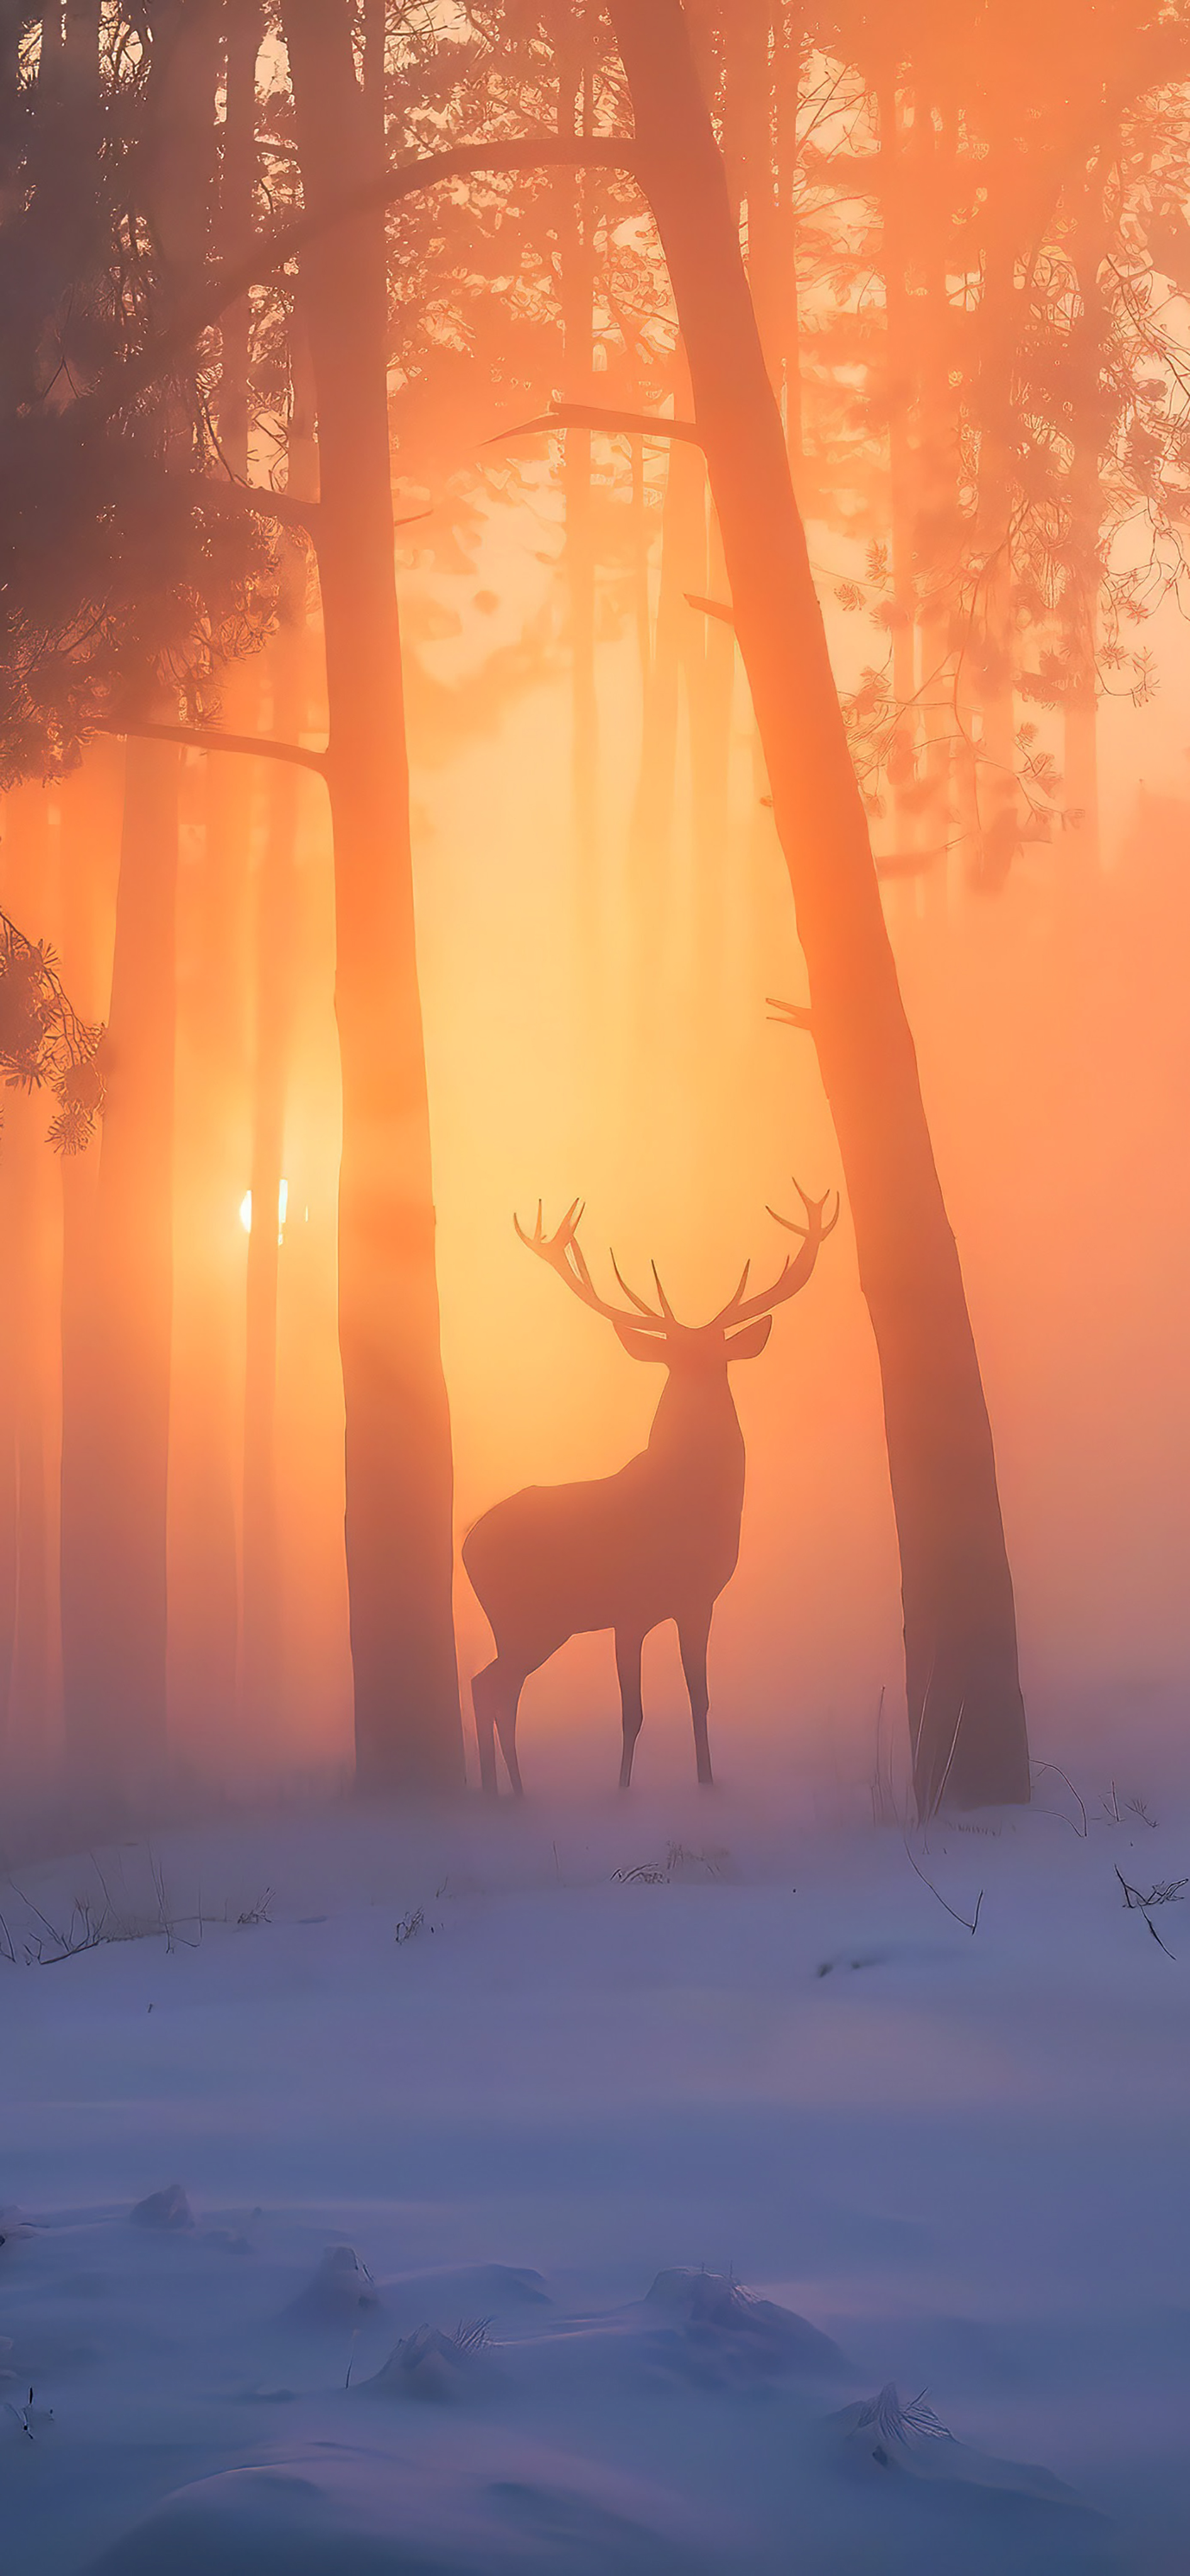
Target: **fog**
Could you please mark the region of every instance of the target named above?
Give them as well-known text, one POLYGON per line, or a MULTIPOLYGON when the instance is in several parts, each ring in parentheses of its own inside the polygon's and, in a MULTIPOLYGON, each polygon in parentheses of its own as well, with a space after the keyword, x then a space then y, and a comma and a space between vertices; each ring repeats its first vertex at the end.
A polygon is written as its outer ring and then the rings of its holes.
MULTIPOLYGON (((685 1321, 711 1313, 751 1257, 759 1279, 779 1267, 781 1241, 765 1210, 840 1181, 839 1156, 808 1039, 773 1023, 765 999, 805 990, 788 889, 755 772, 746 696, 734 696, 730 821, 715 883, 701 878, 681 787, 657 953, 642 957, 626 851, 640 740, 640 676, 624 643, 600 649, 599 884, 585 887, 572 827, 566 687, 532 675, 496 723, 419 756, 417 687, 412 706, 418 909, 431 1093, 444 1341, 456 1453, 458 1530, 517 1485, 609 1473, 645 1441, 660 1386, 518 1246, 511 1218, 586 1198, 588 1253, 611 1288, 606 1246, 637 1285, 653 1261, 685 1321)), ((1190 1652, 1185 1583, 1190 1376, 1183 1305, 1190 1221, 1184 1130, 1190 1055, 1183 999, 1190 893, 1179 705, 1190 655, 1171 617, 1152 705, 1111 710, 1103 729, 1104 830, 1098 855, 1075 830, 1021 858, 999 894, 971 891, 960 850, 925 877, 887 883, 885 901, 988 1389, 1020 1620, 1027 1697, 1038 1751, 1067 1762, 1114 1736, 1180 1744, 1190 1652)), ((280 1669, 262 1700, 246 1689, 242 1594, 246 1209, 251 1170, 252 900, 270 818, 268 776, 238 769, 237 828, 251 839, 251 875, 227 913, 213 905, 207 871, 219 764, 196 753, 185 762, 179 916, 170 1515, 170 1763, 181 1775, 243 1785, 349 1764, 351 1691, 342 1536, 342 1406, 335 1331, 335 1196, 338 1143, 329 828, 318 782, 298 783, 292 948, 296 977, 285 1125, 286 1212, 278 1258, 276 1426, 280 1669)), ((749 1456, 742 1561, 715 1624, 711 1686, 721 1764, 748 1773, 768 1759, 829 1782, 868 1778, 881 1692, 891 1713, 900 1694, 898 1576, 877 1373, 846 1216, 807 1294, 777 1322, 767 1354, 733 1380, 749 1456)), ((33 1224, 37 1270, 6 1262, 6 1367, 16 1403, 20 1484, 16 1630, 6 1769, 29 1790, 51 1785, 60 1753, 60 1676, 55 1647, 62 1203, 93 1186, 93 1170, 46 1155, 41 1096, 8 1095, 2 1191, 6 1234, 33 1224)), ((104 744, 64 788, 25 788, 8 800, 0 901, 51 939, 80 1009, 107 1016, 123 753, 104 744)), ((609 1640, 576 1641, 528 1684, 522 1721, 530 1769, 552 1786, 611 1777, 619 1719, 609 1640)), ((516 610, 520 527, 511 513, 475 583, 440 585, 413 560, 406 576, 420 619, 436 605, 464 632, 426 660, 462 664, 481 617, 466 594, 505 579, 516 610)), ((690 1758, 673 1633, 649 1645, 642 1777, 690 1758)), ((482 1614, 461 1575, 456 1605, 463 1678, 489 1654, 482 1614)), ((135 1313, 139 1284, 131 1257, 122 1290, 135 1313)))

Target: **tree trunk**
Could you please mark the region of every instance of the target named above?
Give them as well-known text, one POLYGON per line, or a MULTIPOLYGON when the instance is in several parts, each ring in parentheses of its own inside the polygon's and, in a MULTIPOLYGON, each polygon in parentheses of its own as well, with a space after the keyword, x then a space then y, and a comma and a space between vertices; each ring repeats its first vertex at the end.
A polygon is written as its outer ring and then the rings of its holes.
POLYGON ((1111 331, 1099 275, 1103 258, 1102 165, 1109 157, 1105 150, 1097 166, 1098 189, 1089 183, 1075 245, 1082 310, 1072 331, 1072 349, 1080 391, 1067 489, 1072 553, 1062 604, 1068 687, 1064 708, 1064 795, 1067 814, 1078 814, 1081 855, 1094 861, 1099 859, 1098 638, 1100 599, 1104 573, 1102 459, 1111 446, 1112 424, 1103 389, 1111 331))
POLYGON ((4 1771, 10 1738, 10 1708, 16 1628, 17 1562, 17 1484, 15 1394, 16 1366, 11 1337, 7 1276, 0 1280, 0 1331, 4 1332, 0 1355, 0 1777, 4 1771))
MULTIPOLYGON (((572 711, 571 756, 572 816, 578 872, 577 949, 580 990, 598 973, 598 887, 600 790, 596 647, 597 565, 592 433, 576 429, 567 434, 562 463, 572 711)), ((557 186, 558 289, 562 326, 562 389, 565 399, 585 404, 592 400, 594 267, 592 221, 583 173, 567 168, 560 171, 557 186)), ((591 38, 586 9, 571 2, 561 12, 557 52, 557 131, 589 135, 593 129, 591 38)))
MULTIPOLYGON (((61 881, 62 969, 65 985, 84 1020, 97 1024, 107 1018, 110 1003, 126 759, 124 745, 100 736, 89 750, 81 770, 62 787, 61 881)), ((96 1361, 92 1345, 97 1193, 103 1126, 83 1153, 62 1158, 61 1385, 62 1411, 60 1577, 61 1615, 64 1635, 85 1570, 79 1559, 79 1542, 87 1526, 90 1445, 79 1434, 88 1419, 96 1361)), ((83 1748, 88 1712, 71 1705, 66 1667, 68 1756, 83 1748)))
POLYGON ((803 404, 801 370, 801 322, 798 269, 799 225, 795 194, 800 147, 798 133, 803 55, 806 47, 805 0, 787 0, 776 9, 774 29, 774 86, 777 207, 777 236, 773 254, 777 298, 776 331, 787 445, 796 470, 803 448, 803 404))
MULTIPOLYGON (((257 64, 263 33, 263 0, 232 0, 226 31, 226 101, 219 213, 222 252, 228 257, 250 239, 253 227, 258 169, 257 111, 257 64)), ((250 301, 244 297, 222 317, 219 392, 219 436, 223 455, 232 473, 243 480, 248 474, 250 301)))
POLYGON ((66 0, 63 36, 63 85, 67 94, 93 104, 99 94, 99 53, 102 25, 102 0, 66 0))
POLYGON ((879 180, 883 227, 882 259, 885 294, 885 399, 891 489, 893 698, 900 720, 887 767, 894 817, 893 843, 897 855, 907 855, 916 836, 913 803, 905 801, 905 790, 915 784, 919 727, 916 706, 916 461, 909 432, 918 388, 914 320, 907 273, 910 250, 907 197, 912 184, 900 131, 900 102, 894 63, 889 61, 878 76, 879 180))
POLYGON ((26 1765, 44 1767, 57 1698, 52 1492, 48 1461, 56 1428, 58 1365, 52 1330, 57 1255, 53 1237, 58 1179, 44 1138, 46 1112, 43 1098, 15 1099, 9 1112, 0 1220, 11 1243, 6 1322, 18 1362, 15 1392, 16 1546, 15 1622, 10 1675, 10 1730, 26 1765))
MULTIPOLYGON (((54 1513, 48 1463, 57 1436, 58 1356, 54 1326, 57 1253, 57 1171, 44 1139, 50 1111, 44 1094, 9 1092, 4 1099, 4 1131, 0 1141, 0 1238, 4 1245, 4 1331, 10 1375, 9 1404, 0 1403, 10 1425, 13 1489, 12 1636, 9 1652, 10 1730, 14 1763, 35 1771, 44 1766, 56 1702, 57 1666, 53 1565, 54 1513)), ((5 907, 40 937, 50 930, 52 848, 47 790, 32 783, 8 800, 4 854, 5 907)), ((0 1608, 0 1656, 6 1616, 0 1608)))
MULTIPOLYGON (((252 1217, 247 1266, 243 1481, 243 1545, 242 1702, 251 1719, 270 1735, 281 1704, 283 1647, 281 1614, 275 1446, 278 1300, 283 1158, 291 1017, 292 911, 296 898, 294 855, 299 789, 296 771, 279 767, 269 782, 265 849, 256 881, 255 929, 256 981, 251 1178, 252 1217)), ((275 654, 303 639, 286 637, 275 654)), ((283 690, 278 686, 275 704, 280 712, 283 690)))
MULTIPOLYGON (((321 473, 320 563, 330 715, 329 777, 336 873, 336 1006, 344 1083, 339 1225, 340 1334, 346 1411, 346 1531, 359 1781, 369 1789, 455 1788, 464 1774, 452 1608, 452 1470, 449 1413, 441 1358, 427 1089, 416 957, 408 782, 395 573, 386 386, 387 310, 384 220, 380 215, 340 229, 304 257, 303 293, 317 392, 321 473)), ((289 0, 284 11, 305 203, 312 211, 333 204, 360 169, 365 110, 353 63, 350 11, 338 0, 289 0)))
POLYGON ((62 1469, 62 1604, 65 1731, 73 1771, 129 1791, 163 1758, 166 1728, 166 1532, 173 1263, 172 1192, 179 751, 170 745, 128 744, 112 994, 105 1051, 108 1084, 86 1280, 75 1280, 75 1332, 85 1351, 64 1419, 62 1469))
MULTIPOLYGON (((238 1213, 248 1176, 246 939, 257 764, 245 758, 211 756, 199 766, 196 804, 203 826, 197 857, 187 862, 180 875, 180 953, 187 965, 178 993, 177 1222, 182 1258, 176 1285, 170 1491, 170 1725, 178 1742, 226 1746, 234 1729, 239 1638, 240 1576, 237 1516, 242 1349, 242 1230, 238 1213)), ((260 671, 254 666, 227 674, 228 703, 234 727, 255 732, 260 701, 260 671)))
MULTIPOLYGON (((266 841, 255 883, 251 1189, 253 1217, 247 1262, 242 1526, 242 1702, 250 1721, 266 1741, 274 1739, 285 1683, 276 1451, 280 1205, 297 957, 295 922, 300 896, 296 856, 300 782, 293 767, 268 764, 266 841), (278 1223, 262 1221, 275 1209, 278 1223)), ((292 544, 285 557, 283 623, 268 657, 273 687, 272 733, 288 741, 300 741, 309 720, 311 635, 306 614, 308 567, 304 549, 292 544)), ((314 395, 305 330, 296 308, 290 316, 290 415, 287 448, 287 490, 297 498, 318 498, 314 395)), ((376 39, 369 27, 369 61, 375 78, 376 39)))
POLYGON ((767 376, 714 132, 699 86, 680 0, 611 0, 611 14, 635 107, 640 173, 658 223, 687 349, 731 583, 737 633, 752 687, 809 975, 817 1052, 842 1151, 867 1302, 881 1362, 892 1489, 901 1548, 909 1715, 919 1809, 1029 1799, 1029 1772, 1013 1603, 988 1420, 955 1244, 946 1215, 923 1108, 915 1054, 901 999, 787 459, 781 419, 767 376))
POLYGON ((662 509, 658 594, 650 660, 645 680, 641 747, 630 832, 632 879, 639 898, 635 916, 639 924, 642 975, 649 984, 661 969, 665 928, 666 891, 672 848, 682 652, 690 612, 684 594, 688 581, 686 449, 675 443, 669 452, 662 509))
MULTIPOLYGON (((240 1207, 252 1152, 246 1119, 247 1021, 246 952, 254 809, 261 771, 245 758, 205 761, 199 783, 204 826, 201 861, 182 878, 190 893, 189 917, 182 925, 182 952, 193 961, 179 1000, 179 1123, 186 1128, 179 1213, 188 1255, 178 1284, 170 1520, 171 1575, 170 1720, 180 1739, 225 1742, 234 1720, 240 1635, 239 1447, 242 1344, 240 1207)), ((262 0, 231 0, 226 23, 226 102, 216 236, 228 256, 252 235, 257 175, 257 61, 263 30, 262 0)), ((244 297, 223 316, 217 419, 221 453, 233 475, 249 475, 250 306, 244 297)), ((229 729, 250 734, 259 729, 261 679, 258 664, 229 672, 226 684, 229 729)), ((200 66, 204 83, 217 68, 210 54, 200 66)), ((205 215, 207 188, 196 197, 205 215)))
MULTIPOLYGON (((167 1727, 167 1519, 173 1302, 173 1187, 179 752, 171 746, 130 741, 125 762, 125 797, 108 1042, 108 1093, 88 1247, 79 1238, 88 1216, 68 1241, 64 1316, 79 1312, 79 1259, 87 1268, 62 1456, 62 1605, 65 1733, 68 1757, 95 1781, 133 1793, 165 1758, 167 1727)), ((153 227, 159 269, 158 306, 192 282, 208 251, 215 176, 215 105, 221 29, 220 0, 155 0, 145 152, 138 176, 141 209, 153 227)), ((189 430, 179 415, 177 443, 184 454, 189 430)))
MULTIPOLYGON (((296 770, 277 766, 269 777, 265 844, 255 883, 255 1004, 251 1183, 253 1219, 248 1248, 246 1324, 243 1501, 243 1703, 270 1736, 281 1706, 283 1653, 276 1471, 276 1386, 281 1206, 295 964, 294 915, 298 899, 296 845, 301 787, 296 770)), ((290 740, 299 738, 306 724, 308 634, 293 598, 289 623, 272 647, 274 730, 290 740)), ((304 559, 292 567, 295 590, 306 578, 304 559)))
MULTIPOLYGON (((954 391, 950 383, 957 325, 948 300, 953 252, 948 228, 932 225, 925 251, 925 292, 919 339, 920 447, 918 457, 918 553, 923 701, 944 701, 955 680, 953 538, 960 516, 958 477, 961 452, 954 391)), ((926 811, 931 842, 947 846, 952 838, 954 791, 960 759, 952 711, 940 715, 936 707, 925 715, 924 777, 930 790, 926 811)), ((954 207, 959 197, 955 110, 945 91, 926 120, 927 179, 933 204, 954 207)), ((945 890, 951 871, 949 860, 939 880, 945 890)))

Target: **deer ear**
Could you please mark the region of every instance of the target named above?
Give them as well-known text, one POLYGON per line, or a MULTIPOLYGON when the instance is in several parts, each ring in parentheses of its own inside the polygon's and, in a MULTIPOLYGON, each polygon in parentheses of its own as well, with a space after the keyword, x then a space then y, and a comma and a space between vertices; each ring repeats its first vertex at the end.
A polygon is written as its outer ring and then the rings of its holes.
POLYGON ((614 1325, 617 1336, 628 1355, 639 1361, 666 1363, 668 1356, 666 1342, 663 1336, 654 1336, 629 1324, 616 1321, 614 1325))
POLYGON ((726 1343, 726 1357, 729 1362, 751 1359, 759 1356, 764 1350, 771 1334, 773 1319, 771 1314, 758 1319, 729 1338, 726 1343))

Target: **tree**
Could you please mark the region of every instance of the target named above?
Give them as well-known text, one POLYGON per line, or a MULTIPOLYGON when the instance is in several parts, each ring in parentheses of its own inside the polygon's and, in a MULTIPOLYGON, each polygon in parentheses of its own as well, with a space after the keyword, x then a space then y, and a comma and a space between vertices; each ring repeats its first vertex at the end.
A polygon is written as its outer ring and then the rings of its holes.
POLYGON ((780 413, 769 383, 719 153, 679 0, 611 0, 611 15, 635 110, 637 169, 657 220, 690 363, 698 425, 721 529, 738 641, 749 676, 810 979, 812 1032, 843 1155, 860 1265, 881 1364, 891 1481, 901 1550, 909 1712, 919 1808, 1029 1799, 1029 1772, 1013 1603, 988 1419, 958 1261, 930 1145, 911 1034, 906 1021, 789 469, 780 413))
MULTIPOLYGON (((346 1523, 358 1776, 364 1788, 451 1788, 462 1780, 463 1756, 452 1611, 452 1470, 449 1416, 440 1349, 428 1106, 417 968, 386 391, 387 307, 383 218, 378 211, 307 251, 302 290, 315 380, 321 478, 319 553, 331 725, 327 769, 335 847, 336 1001, 343 1080, 343 1144, 339 1199, 340 1333, 346 1412, 346 1523)), ((353 58, 349 10, 337 0, 288 0, 284 13, 306 211, 317 220, 343 197, 345 173, 360 174, 376 156, 353 58)))

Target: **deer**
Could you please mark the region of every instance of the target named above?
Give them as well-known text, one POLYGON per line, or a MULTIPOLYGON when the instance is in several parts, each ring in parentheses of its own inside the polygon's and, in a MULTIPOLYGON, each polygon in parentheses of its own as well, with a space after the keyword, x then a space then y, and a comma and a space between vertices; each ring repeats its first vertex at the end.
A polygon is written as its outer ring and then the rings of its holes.
POLYGON ((523 1683, 574 1634, 613 1630, 622 1712, 621 1789, 628 1790, 643 1717, 641 1671, 644 1638, 668 1620, 675 1622, 693 1725, 698 1783, 713 1787, 708 1731, 707 1657, 714 1605, 737 1567, 745 1483, 745 1445, 728 1378, 732 1364, 759 1357, 769 1342, 774 1312, 808 1284, 822 1243, 839 1220, 839 1201, 828 1219, 828 1198, 812 1201, 795 1181, 807 1222, 767 1212, 803 1242, 766 1291, 749 1294, 750 1262, 727 1304, 702 1326, 679 1322, 653 1265, 656 1305, 638 1295, 611 1261, 626 1307, 600 1296, 577 1236, 585 1208, 576 1199, 552 1235, 544 1228, 541 1202, 531 1234, 513 1217, 517 1236, 589 1310, 609 1322, 630 1358, 664 1366, 666 1377, 646 1448, 611 1476, 570 1484, 528 1487, 493 1506, 470 1528, 462 1548, 463 1563, 492 1629, 496 1657, 472 1680, 482 1790, 497 1796, 496 1739, 514 1797, 524 1794, 515 1739, 523 1683))

